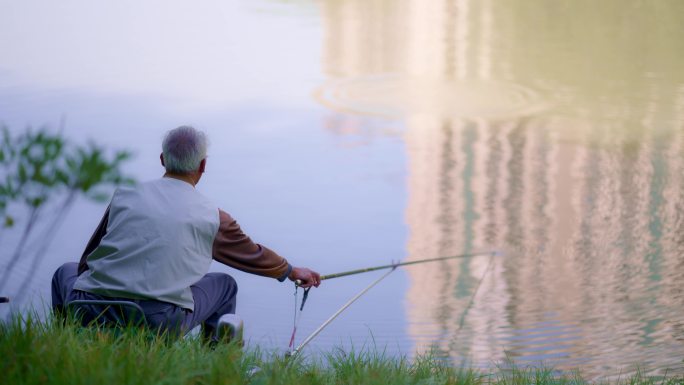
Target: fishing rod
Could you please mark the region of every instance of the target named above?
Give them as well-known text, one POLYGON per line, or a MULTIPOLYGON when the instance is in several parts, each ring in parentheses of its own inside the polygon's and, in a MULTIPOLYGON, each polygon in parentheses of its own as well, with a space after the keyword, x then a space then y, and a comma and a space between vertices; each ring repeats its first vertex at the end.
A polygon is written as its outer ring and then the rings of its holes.
MULTIPOLYGON (((487 252, 481 252, 434 258, 378 266, 353 270, 320 276, 321 280, 341 277, 385 269, 391 269, 391 270, 373 282, 352 298, 331 316, 312 333, 298 346, 294 349, 294 340, 299 318, 297 315, 296 290, 295 291, 295 319, 290 345, 291 350, 285 356, 289 358, 298 355, 304 347, 313 339, 338 316, 354 302, 374 286, 396 270, 396 267, 432 262, 463 258, 467 258, 487 255, 493 257, 501 254, 496 251, 491 251, 487 252)), ((311 287, 305 289, 299 311, 300 317, 311 287)), ((295 288, 301 286, 301 280, 295 280, 295 288)))
MULTIPOLYGON (((320 280, 332 279, 346 276, 385 269, 424 263, 440 261, 463 258, 467 258, 486 255, 495 256, 499 254, 497 251, 490 251, 486 252, 480 252, 451 256, 426 259, 391 264, 353 270, 320 276, 320 280)), ((301 280, 296 280, 294 285, 301 286, 302 282, 301 280)))

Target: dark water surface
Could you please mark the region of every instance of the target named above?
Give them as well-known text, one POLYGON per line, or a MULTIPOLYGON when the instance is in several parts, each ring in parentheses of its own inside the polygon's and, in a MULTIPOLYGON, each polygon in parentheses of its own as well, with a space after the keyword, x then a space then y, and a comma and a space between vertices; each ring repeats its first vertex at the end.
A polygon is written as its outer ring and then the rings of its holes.
MULTIPOLYGON (((311 352, 342 346, 376 345, 395 355, 434 352, 457 363, 487 368, 509 358, 521 365, 552 365, 560 370, 582 369, 588 377, 610 377, 635 371, 637 363, 646 374, 684 373, 684 49, 684 3, 677 1, 423 1, 223 2, 207 0, 185 5, 180 2, 66 2, 55 5, 45 1, 0 2, 0 118, 14 130, 66 119, 65 133, 76 140, 94 139, 115 148, 131 148, 138 154, 127 170, 142 180, 159 176, 158 145, 165 130, 188 122, 206 130, 211 138, 209 167, 199 189, 235 216, 254 239, 278 250, 295 263, 330 273, 403 259, 410 260, 496 249, 500 255, 421 265, 397 271, 350 308, 314 341, 311 352)), ((292 322, 292 286, 232 271, 240 282, 239 307, 251 343, 274 348, 286 347, 292 322)), ((34 305, 48 299, 50 274, 61 263, 78 258, 104 207, 83 201, 66 218, 49 257, 35 275, 34 305)), ((370 274, 328 281, 311 295, 299 331, 300 340, 378 274, 370 274)), ((0 266, 4 266, 17 234, 3 229, 0 266)), ((27 274, 26 264, 9 285, 16 288, 27 274)))

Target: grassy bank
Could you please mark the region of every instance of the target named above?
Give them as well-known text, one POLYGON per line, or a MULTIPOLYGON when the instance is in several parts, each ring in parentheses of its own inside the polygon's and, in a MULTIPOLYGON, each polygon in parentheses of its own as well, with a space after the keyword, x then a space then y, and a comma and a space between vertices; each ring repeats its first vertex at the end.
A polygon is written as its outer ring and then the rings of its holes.
MULTIPOLYGON (((238 346, 223 344, 212 350, 194 338, 168 341, 134 329, 124 330, 117 336, 112 333, 51 322, 44 323, 29 320, 0 325, 0 384, 145 384, 430 384, 587 384, 578 374, 555 378, 551 370, 512 370, 483 373, 446 366, 443 362, 429 357, 421 357, 411 362, 401 359, 385 357, 378 353, 365 351, 348 353, 337 351, 312 360, 290 360, 253 350, 244 352, 238 346)), ((619 382, 626 384, 684 384, 684 378, 651 379, 635 376, 619 382)))

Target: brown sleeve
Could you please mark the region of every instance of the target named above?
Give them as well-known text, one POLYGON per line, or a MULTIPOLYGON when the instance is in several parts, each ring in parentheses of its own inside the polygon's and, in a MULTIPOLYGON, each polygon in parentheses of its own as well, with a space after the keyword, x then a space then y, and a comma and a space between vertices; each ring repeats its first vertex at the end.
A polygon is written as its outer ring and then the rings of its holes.
POLYGON ((268 248, 259 244, 255 243, 243 232, 237 222, 226 212, 219 210, 220 222, 219 228, 214 241, 213 248, 213 257, 216 261, 245 272, 267 277, 275 278, 280 281, 284 281, 290 273, 292 269, 287 260, 268 248))
POLYGON ((87 256, 95 250, 100 243, 106 232, 108 221, 110 207, 108 206, 98 226, 92 235, 81 257, 78 268, 78 275, 80 275, 88 269, 87 262, 87 256))

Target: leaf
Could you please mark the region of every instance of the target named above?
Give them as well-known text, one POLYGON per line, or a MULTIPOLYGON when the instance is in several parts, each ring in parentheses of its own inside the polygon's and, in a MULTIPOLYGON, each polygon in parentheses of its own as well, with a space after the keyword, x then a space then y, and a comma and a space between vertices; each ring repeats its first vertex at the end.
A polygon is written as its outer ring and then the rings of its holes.
POLYGON ((4 227, 6 228, 12 228, 15 222, 13 217, 8 215, 6 215, 4 221, 4 227))
POLYGON ((26 166, 23 164, 19 164, 18 169, 18 178, 21 183, 25 183, 27 181, 28 177, 26 169, 26 166))
POLYGON ((119 163, 119 162, 130 159, 132 157, 132 153, 124 150, 125 151, 117 151, 116 155, 115 156, 115 162, 119 163))
POLYGON ((69 179, 68 174, 61 169, 57 169, 56 171, 55 169, 55 181, 63 185, 67 185, 69 181, 69 179))
POLYGON ((69 170, 73 171, 77 169, 78 167, 77 162, 74 158, 70 157, 67 157, 66 159, 66 163, 69 170))

